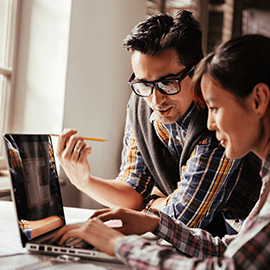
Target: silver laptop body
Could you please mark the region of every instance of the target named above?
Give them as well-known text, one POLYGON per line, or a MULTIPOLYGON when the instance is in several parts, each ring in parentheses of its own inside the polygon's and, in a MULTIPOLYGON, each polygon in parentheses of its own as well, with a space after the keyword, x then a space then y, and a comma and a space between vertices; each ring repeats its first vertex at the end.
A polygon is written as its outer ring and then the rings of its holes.
POLYGON ((92 246, 78 239, 73 242, 68 242, 66 246, 59 246, 50 242, 50 240, 59 228, 66 224, 60 188, 58 175, 56 170, 55 159, 51 137, 49 134, 4 134, 4 138, 7 161, 7 165, 9 169, 12 189, 11 191, 12 199, 15 205, 22 245, 31 252, 59 255, 68 255, 103 261, 120 262, 116 257, 112 257, 98 250, 92 246))

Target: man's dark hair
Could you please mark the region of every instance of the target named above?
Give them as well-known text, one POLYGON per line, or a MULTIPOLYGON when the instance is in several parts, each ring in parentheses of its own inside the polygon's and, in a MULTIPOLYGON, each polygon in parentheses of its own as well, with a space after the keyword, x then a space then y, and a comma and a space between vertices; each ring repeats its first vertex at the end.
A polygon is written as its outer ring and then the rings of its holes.
POLYGON ((131 55, 135 50, 145 54, 153 56, 167 49, 171 49, 172 48, 176 50, 180 62, 187 67, 198 63, 203 58, 202 47, 202 33, 200 29, 200 25, 198 21, 196 21, 192 13, 188 11, 184 10, 177 13, 174 17, 167 14, 161 14, 152 16, 145 21, 141 22, 135 26, 129 35, 124 40, 123 46, 131 55))

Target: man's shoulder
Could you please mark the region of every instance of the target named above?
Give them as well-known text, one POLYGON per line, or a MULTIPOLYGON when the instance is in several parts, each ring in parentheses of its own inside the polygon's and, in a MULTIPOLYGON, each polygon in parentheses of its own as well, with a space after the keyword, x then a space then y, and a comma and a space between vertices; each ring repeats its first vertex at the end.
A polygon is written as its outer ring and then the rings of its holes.
MULTIPOLYGON (((207 108, 201 108, 197 106, 193 103, 192 107, 191 116, 192 121, 200 121, 202 119, 207 120, 208 112, 207 108)), ((206 128, 206 123, 205 126, 206 128)))
POLYGON ((129 118, 132 123, 137 122, 143 121, 147 118, 148 119, 150 119, 150 117, 153 112, 153 111, 143 98, 140 97, 135 95, 133 92, 128 103, 128 112, 129 118))
POLYGON ((148 108, 149 106, 144 99, 144 98, 138 96, 133 93, 132 93, 129 100, 128 105, 128 106, 130 110, 135 110, 139 107, 143 107, 148 108))

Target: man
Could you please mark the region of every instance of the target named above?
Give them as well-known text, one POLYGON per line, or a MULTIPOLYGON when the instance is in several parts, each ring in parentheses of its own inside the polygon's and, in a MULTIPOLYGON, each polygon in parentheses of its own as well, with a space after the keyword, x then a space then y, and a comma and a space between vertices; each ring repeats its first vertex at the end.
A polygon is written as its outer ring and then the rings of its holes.
POLYGON ((192 75, 196 66, 203 57, 201 45, 201 33, 199 24, 189 11, 181 11, 174 17, 163 14, 151 17, 144 22, 138 24, 124 40, 124 46, 130 55, 133 72, 129 82, 133 92, 128 105, 121 170, 117 178, 112 180, 98 178, 90 175, 90 167, 87 161, 87 157, 91 152, 91 147, 87 147, 82 138, 76 135, 76 130, 65 129, 59 140, 57 154, 67 175, 76 187, 106 206, 119 206, 139 210, 145 208, 154 207, 163 211, 172 217, 180 220, 190 227, 201 227, 216 235, 222 236, 225 232, 223 220, 223 215, 228 219, 244 219, 248 214, 258 199, 261 183, 259 175, 260 163, 256 156, 250 154, 241 160, 230 160, 225 157, 224 150, 219 144, 213 132, 208 131, 206 126, 207 116, 207 110, 198 110, 194 104, 190 88, 192 75))

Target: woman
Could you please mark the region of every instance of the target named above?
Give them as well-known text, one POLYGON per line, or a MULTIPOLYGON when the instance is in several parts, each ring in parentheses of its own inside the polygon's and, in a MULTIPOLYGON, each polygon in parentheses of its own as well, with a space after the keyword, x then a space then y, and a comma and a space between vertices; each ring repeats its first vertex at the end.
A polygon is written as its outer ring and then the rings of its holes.
POLYGON ((257 35, 249 35, 232 40, 218 47, 215 52, 207 56, 200 64, 193 78, 194 94, 196 102, 202 106, 207 105, 209 113, 208 118, 208 129, 216 131, 216 135, 226 150, 226 155, 233 159, 240 158, 252 151, 263 161, 261 173, 263 184, 260 199, 243 225, 239 234, 234 236, 226 236, 222 239, 215 237, 200 229, 189 229, 183 224, 173 220, 165 214, 153 209, 149 211, 151 215, 124 209, 101 210, 96 212, 93 217, 84 223, 66 226, 58 233, 54 240, 60 239, 60 245, 71 236, 77 236, 82 238, 111 255, 115 255, 125 263, 136 269, 247 269, 269 269, 270 263, 270 141, 270 39, 257 35), (157 245, 150 245, 149 241, 133 234, 142 234, 146 232, 151 232, 171 243, 177 250, 157 245), (110 228, 102 223, 111 219, 121 219, 123 224, 122 228, 114 229, 110 228))

